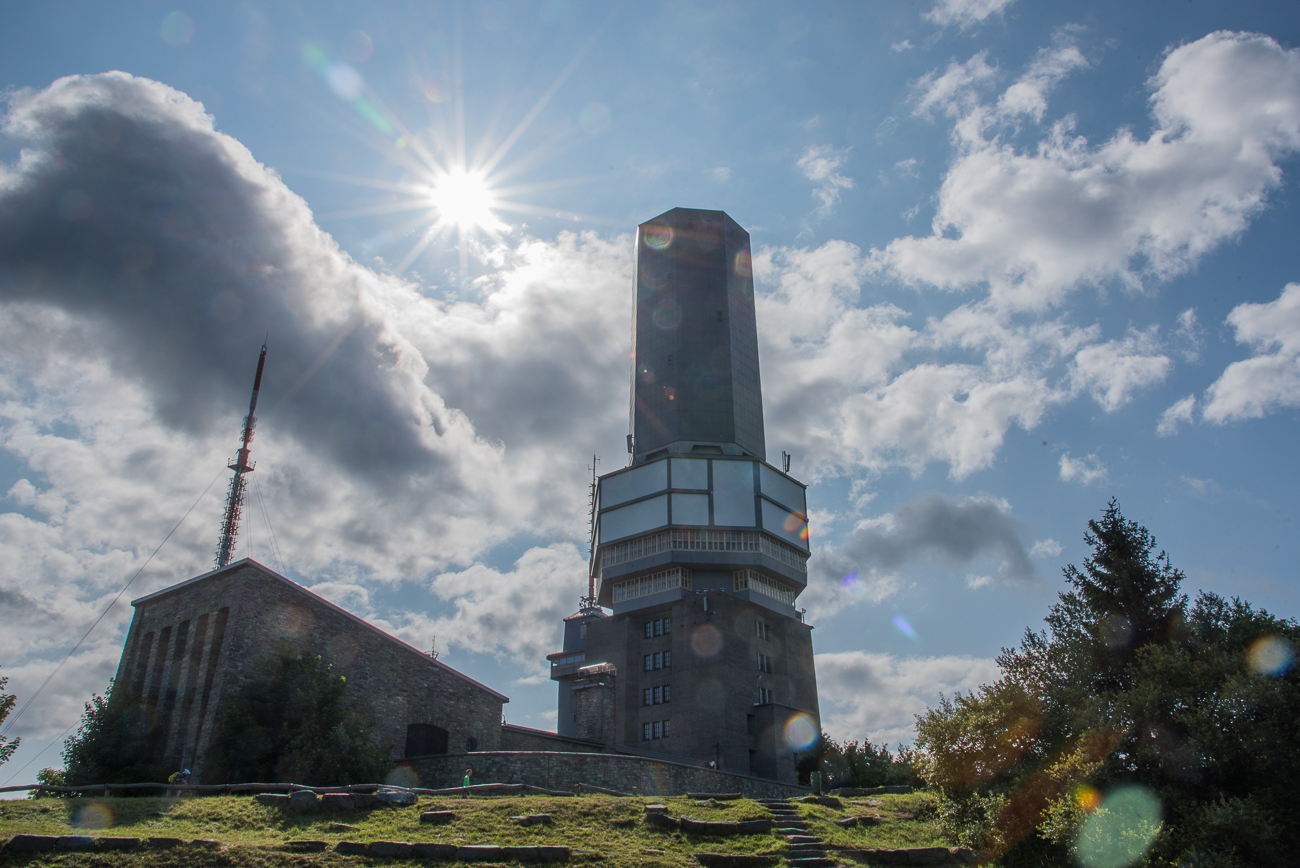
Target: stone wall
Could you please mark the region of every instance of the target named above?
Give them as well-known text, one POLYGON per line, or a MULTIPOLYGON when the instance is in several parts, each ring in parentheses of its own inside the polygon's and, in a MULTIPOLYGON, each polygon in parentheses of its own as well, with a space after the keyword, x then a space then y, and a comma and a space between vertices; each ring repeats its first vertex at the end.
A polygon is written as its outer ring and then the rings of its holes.
POLYGON ((602 751, 603 744, 589 740, 566 737, 552 732, 524 727, 512 724, 502 724, 500 750, 505 751, 536 751, 588 753, 602 751))
POLYGON ((203 758, 220 716, 225 695, 253 676, 257 662, 284 646, 292 653, 319 654, 349 681, 348 697, 371 720, 376 742, 391 747, 394 759, 404 756, 407 724, 431 724, 447 731, 450 751, 500 748, 502 704, 508 699, 251 560, 243 560, 134 601, 135 613, 118 670, 115 692, 137 693, 164 728, 157 759, 168 765, 192 767, 196 784, 202 780, 203 758))
POLYGON ((570 791, 579 783, 590 784, 622 792, 662 796, 678 795, 690 792, 741 793, 752 798, 785 798, 808 794, 806 788, 680 763, 644 757, 604 753, 564 753, 549 751, 488 751, 413 759, 401 763, 415 772, 421 787, 436 788, 460 786, 466 768, 473 768, 473 783, 524 783, 545 788, 570 791))

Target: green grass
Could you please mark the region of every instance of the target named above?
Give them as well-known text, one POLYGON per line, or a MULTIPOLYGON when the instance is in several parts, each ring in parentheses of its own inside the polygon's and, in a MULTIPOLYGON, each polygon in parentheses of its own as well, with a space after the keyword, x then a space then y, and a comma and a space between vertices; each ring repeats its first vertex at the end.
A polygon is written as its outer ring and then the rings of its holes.
MULTIPOLYGON (((696 865, 690 854, 697 852, 780 853, 785 841, 773 834, 717 837, 661 830, 644 822, 644 805, 666 803, 669 814, 709 820, 742 820, 769 817, 762 805, 748 799, 699 805, 689 798, 616 797, 588 795, 577 798, 522 797, 421 798, 417 806, 330 814, 298 815, 282 809, 261 806, 248 796, 189 798, 99 798, 0 802, 0 840, 21 833, 57 835, 73 834, 220 840, 225 846, 217 851, 187 847, 107 853, 0 854, 0 866, 96 866, 123 868, 178 866, 249 868, 253 866, 358 866, 416 864, 377 858, 340 856, 331 850, 336 842, 387 840, 511 846, 564 845, 593 853, 575 856, 575 861, 621 868, 696 865), (331 849, 319 854, 295 854, 281 849, 288 840, 328 841, 331 849), (451 809, 456 819, 449 825, 421 824, 420 812, 434 809, 451 809), (529 813, 551 813, 553 825, 521 827, 508 817, 529 813), (336 822, 356 826, 353 830, 330 830, 336 822)), ((818 834, 837 845, 886 847, 943 845, 933 820, 902 820, 898 815, 923 813, 934 797, 921 794, 910 796, 884 796, 876 809, 847 803, 844 812, 809 804, 800 806, 818 834), (882 825, 865 829, 840 829, 827 820, 860 813, 876 813, 891 819, 882 825)))
POLYGON ((940 830, 936 817, 939 797, 932 793, 921 792, 905 795, 883 795, 871 798, 845 799, 843 811, 813 804, 799 804, 800 810, 809 825, 809 830, 829 844, 840 847, 883 848, 947 847, 952 846, 940 830), (884 821, 877 824, 844 828, 835 825, 834 821, 851 816, 879 816, 884 821), (874 806, 867 802, 879 802, 874 806))

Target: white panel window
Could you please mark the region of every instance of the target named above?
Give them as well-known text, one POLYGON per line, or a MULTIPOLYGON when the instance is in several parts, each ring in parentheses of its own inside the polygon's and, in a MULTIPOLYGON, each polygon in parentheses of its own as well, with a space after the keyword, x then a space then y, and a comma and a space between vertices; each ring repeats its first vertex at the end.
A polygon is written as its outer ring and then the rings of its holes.
POLYGON ((600 500, 603 507, 612 506, 667 489, 667 461, 658 461, 605 478, 600 481, 600 500))
POLYGON ((686 494, 672 493, 672 521, 674 525, 696 525, 705 526, 709 525, 708 508, 708 496, 703 494, 686 494))
POLYGON ((605 512, 600 517, 600 535, 602 539, 608 540, 640 534, 667 524, 667 494, 605 512))
POLYGON ((762 505, 763 529, 806 550, 809 548, 807 536, 807 519, 802 515, 791 511, 764 499, 762 505))
POLYGON ((673 458, 671 462, 672 487, 679 489, 689 489, 706 490, 708 486, 708 461, 701 459, 681 459, 673 458))
POLYGON ((764 465, 760 465, 760 487, 763 494, 779 503, 791 511, 806 514, 806 501, 804 489, 776 471, 764 465))
POLYGON ((754 526, 755 520, 754 511, 753 462, 713 460, 714 524, 722 526, 754 526))

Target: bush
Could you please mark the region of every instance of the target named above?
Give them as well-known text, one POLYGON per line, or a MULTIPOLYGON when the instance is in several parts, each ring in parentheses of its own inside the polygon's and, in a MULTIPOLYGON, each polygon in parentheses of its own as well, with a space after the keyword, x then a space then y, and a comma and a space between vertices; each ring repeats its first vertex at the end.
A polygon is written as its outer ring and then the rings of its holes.
POLYGON ((331 673, 332 666, 317 656, 293 655, 285 648, 278 655, 262 661, 254 675, 226 698, 219 725, 203 769, 203 782, 280 782, 330 786, 381 781, 392 767, 389 747, 374 744, 369 722, 346 703, 347 679, 331 673))

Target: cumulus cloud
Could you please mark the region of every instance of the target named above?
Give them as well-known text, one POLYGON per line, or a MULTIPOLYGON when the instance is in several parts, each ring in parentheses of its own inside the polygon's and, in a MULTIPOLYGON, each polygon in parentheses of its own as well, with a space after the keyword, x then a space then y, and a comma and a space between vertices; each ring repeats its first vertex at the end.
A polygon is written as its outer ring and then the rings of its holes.
POLYGON ((1167 408, 1161 415, 1156 430, 1158 436, 1165 437, 1175 435, 1180 424, 1192 422, 1197 401, 1196 395, 1188 395, 1167 408))
POLYGON ((854 179, 837 171, 847 160, 847 152, 827 145, 810 145, 796 162, 796 166, 806 178, 815 184, 813 195, 818 201, 817 214, 824 216, 830 213, 838 203, 843 190, 852 189, 855 185, 854 179))
POLYGON ((1030 557, 1037 558, 1053 558, 1058 556, 1062 553, 1063 549, 1062 545, 1057 541, 1051 538, 1036 541, 1030 550, 1030 557))
POLYGON ((1059 476, 1062 481, 1069 482, 1077 482, 1085 486, 1090 485, 1095 482, 1103 482, 1107 480, 1109 471, 1105 464, 1094 454, 1090 454, 1082 458, 1074 458, 1067 452, 1062 454, 1059 463, 1059 476))
POLYGON ((814 613, 828 613, 863 597, 877 603, 898 589, 900 568, 913 561, 935 556, 951 567, 961 567, 984 555, 1000 561, 997 571, 1001 580, 1017 583, 1031 582, 1037 575, 1021 537, 1021 523, 1011 515, 1007 502, 987 497, 950 498, 933 493, 915 501, 898 506, 893 512, 859 524, 839 546, 820 549, 812 562, 809 591, 802 598, 814 613))
POLYGON ((1025 73, 1000 96, 997 106, 999 114, 1010 119, 1023 114, 1032 117, 1035 122, 1041 122, 1047 109, 1047 94, 1072 71, 1089 66, 1088 62, 1076 45, 1065 44, 1040 49, 1036 54, 1025 73))
POLYGON ((1254 353, 1251 358, 1231 363, 1206 392, 1203 416, 1206 420, 1222 424, 1230 421, 1262 417, 1276 409, 1300 406, 1300 284, 1292 283, 1285 286, 1277 300, 1263 304, 1245 303, 1234 308, 1226 320, 1234 328, 1237 341, 1250 346, 1254 353))
POLYGON ((954 23, 964 30, 982 22, 991 15, 1002 13, 1015 0, 939 0, 931 10, 923 14, 923 18, 943 27, 954 23))
POLYGON ((956 656, 901 658, 885 654, 853 651, 817 654, 815 660, 823 728, 836 741, 868 739, 876 743, 911 743, 915 736, 914 726, 915 716, 938 704, 940 695, 969 691, 996 680, 1000 674, 995 662, 991 659, 956 656))
POLYGON ((1079 350, 1070 366, 1070 381, 1076 389, 1088 392, 1108 412, 1113 412, 1129 402, 1137 390, 1163 381, 1172 367, 1171 359, 1158 352, 1161 345, 1154 325, 1146 331, 1131 330, 1124 338, 1088 346, 1079 350))
POLYGON ((478 564, 464 571, 439 574, 431 584, 432 593, 453 606, 455 614, 433 621, 432 628, 441 641, 471 651, 491 649, 528 667, 536 674, 546 666, 544 656, 555 649, 562 619, 572 613, 576 601, 572 596, 576 579, 586 579, 587 561, 572 544, 559 543, 546 547, 529 549, 507 573, 478 564))
POLYGON ((1072 133, 1072 119, 1061 119, 1034 145, 1021 150, 1000 135, 1011 109, 1019 116, 1041 117, 1045 87, 1084 60, 1065 47, 1031 61, 1029 72, 991 105, 979 94, 996 75, 983 53, 921 81, 916 111, 925 114, 941 110, 954 118, 954 141, 958 152, 941 187, 931 236, 898 238, 871 256, 876 271, 910 285, 962 291, 987 286, 991 302, 1007 309, 1045 309, 1059 304, 1077 285, 1114 283, 1133 289, 1186 272, 1207 252, 1241 233, 1281 181, 1280 162, 1300 147, 1300 51, 1285 49, 1266 35, 1217 32, 1170 51, 1152 80, 1153 132, 1144 140, 1123 129, 1098 146, 1072 133))
MULTIPOLYGON (((465 568, 508 537, 573 538, 583 527, 585 460, 600 442, 618 442, 624 425, 627 306, 632 264, 630 239, 567 234, 549 243, 530 238, 491 251, 495 264, 468 299, 435 301, 414 285, 356 264, 315 224, 305 203, 235 140, 218 132, 199 104, 158 82, 113 73, 72 77, 12 97, 4 128, 22 156, 0 172, 0 445, 21 468, 0 521, 0 553, 10 568, 0 582, 0 605, 11 628, 0 632, 0 652, 14 688, 29 696, 74 635, 80 635, 207 486, 208 492, 126 598, 204 571, 211 563, 229 458, 245 408, 259 342, 271 333, 253 457, 258 460, 238 550, 275 565, 261 500, 291 570, 350 607, 366 608, 374 583, 425 582, 437 572, 465 568)), ((55 725, 110 676, 130 609, 121 603, 74 659, 27 726, 55 725)), ((536 658, 537 645, 496 634, 481 650, 536 658)), ((468 610, 447 597, 442 604, 467 631, 482 595, 463 586, 468 610)), ((553 598, 518 600, 550 619, 553 598)), ((581 569, 569 577, 571 599, 583 590, 581 569)), ((421 625, 393 617, 394 630, 417 631, 421 625)), ((384 609, 361 612, 386 624, 384 609)))

